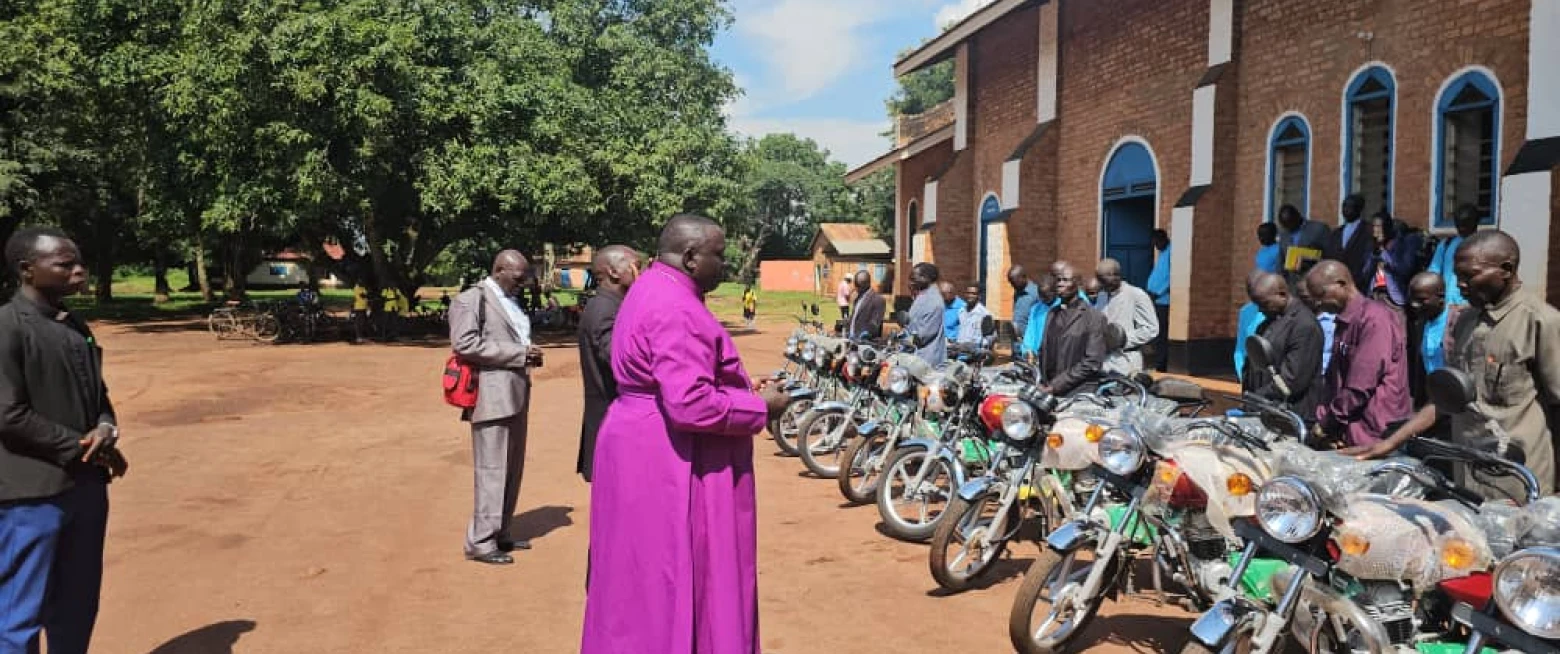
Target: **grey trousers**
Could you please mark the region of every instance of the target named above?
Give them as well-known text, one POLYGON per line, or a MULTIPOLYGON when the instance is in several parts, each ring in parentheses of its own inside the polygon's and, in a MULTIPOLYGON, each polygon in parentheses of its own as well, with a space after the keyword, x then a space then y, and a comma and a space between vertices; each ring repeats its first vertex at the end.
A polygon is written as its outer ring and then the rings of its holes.
POLYGON ((508 531, 515 508, 524 470, 528 415, 528 407, 519 414, 502 420, 471 424, 474 470, 474 510, 466 536, 465 553, 469 558, 494 553, 500 541, 509 542, 512 538, 508 531))

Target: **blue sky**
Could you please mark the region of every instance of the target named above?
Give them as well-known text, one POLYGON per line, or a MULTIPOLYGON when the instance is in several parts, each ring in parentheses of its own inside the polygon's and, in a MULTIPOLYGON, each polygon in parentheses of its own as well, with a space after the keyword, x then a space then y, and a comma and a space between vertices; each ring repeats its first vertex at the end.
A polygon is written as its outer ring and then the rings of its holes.
POLYGON ((838 160, 855 167, 888 151, 892 144, 880 135, 890 125, 882 102, 895 88, 891 67, 897 53, 939 32, 939 26, 962 18, 991 0, 730 0, 736 18, 731 28, 717 39, 713 52, 717 61, 731 69, 745 94, 726 108, 731 127, 752 137, 775 132, 792 132, 816 140, 838 160))

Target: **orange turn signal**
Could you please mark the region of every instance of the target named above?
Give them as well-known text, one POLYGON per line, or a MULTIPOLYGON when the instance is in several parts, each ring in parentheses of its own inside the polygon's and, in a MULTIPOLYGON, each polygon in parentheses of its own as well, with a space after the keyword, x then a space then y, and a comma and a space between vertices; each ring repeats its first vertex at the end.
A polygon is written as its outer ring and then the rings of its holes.
POLYGON ((1371 546, 1370 541, 1364 537, 1354 534, 1345 534, 1339 541, 1339 547, 1343 554, 1356 557, 1365 555, 1369 550, 1371 546))
POLYGON ((1235 497, 1243 497, 1250 494, 1253 489, 1253 483, 1250 477, 1243 473, 1235 473, 1228 478, 1226 484, 1228 492, 1235 497))
POLYGON ((1086 428, 1084 433, 1086 441, 1090 443, 1098 443, 1103 437, 1107 431, 1106 427, 1091 424, 1086 428))
POLYGON ((1475 550, 1472 544, 1459 538, 1455 538, 1448 541, 1443 545, 1441 553, 1441 561, 1446 567, 1456 570, 1466 570, 1473 566, 1477 558, 1475 550))
POLYGON ((1047 437, 1046 442, 1047 446, 1052 449, 1059 449, 1064 444, 1064 438, 1062 434, 1058 433, 1050 433, 1047 437))

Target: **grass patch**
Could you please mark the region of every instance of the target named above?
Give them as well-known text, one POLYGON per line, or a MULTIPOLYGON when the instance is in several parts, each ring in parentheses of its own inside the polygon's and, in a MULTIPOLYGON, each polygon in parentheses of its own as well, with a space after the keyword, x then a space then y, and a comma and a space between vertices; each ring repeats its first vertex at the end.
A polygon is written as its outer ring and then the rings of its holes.
MULTIPOLYGON (((828 298, 822 298, 810 292, 766 291, 759 290, 758 295, 757 312, 760 320, 780 320, 794 323, 794 316, 802 315, 802 304, 818 304, 821 318, 828 322, 838 317, 838 310, 828 298)), ((713 313, 723 320, 738 321, 742 318, 741 298, 745 287, 737 283, 725 283, 706 297, 707 305, 713 313)))

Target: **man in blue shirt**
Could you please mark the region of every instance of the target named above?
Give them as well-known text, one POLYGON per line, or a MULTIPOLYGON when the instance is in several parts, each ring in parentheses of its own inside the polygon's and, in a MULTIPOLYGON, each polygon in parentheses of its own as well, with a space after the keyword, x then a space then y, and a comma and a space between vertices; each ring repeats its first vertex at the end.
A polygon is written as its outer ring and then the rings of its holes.
POLYGON ((1153 246, 1159 253, 1144 290, 1153 298, 1159 325, 1159 334, 1155 341, 1155 369, 1160 372, 1166 371, 1168 360, 1168 337, 1171 270, 1171 243, 1167 232, 1162 229, 1156 229, 1153 234, 1153 246))
POLYGON ((1029 316, 1039 297, 1039 293, 1037 285, 1031 281, 1028 274, 1021 265, 1015 265, 1007 272, 1007 280, 1015 291, 1012 318, 1013 333, 1015 341, 1020 341, 1025 337, 1029 320, 1029 316))
POLYGON ((1429 272, 1422 272, 1412 278, 1408 285, 1408 347, 1410 391, 1414 398, 1416 407, 1423 406, 1427 399, 1425 385, 1428 374, 1445 366, 1446 355, 1452 346, 1452 328, 1462 307, 1447 304, 1446 297, 1450 290, 1439 275, 1429 272))
POLYGON ((1026 328, 1023 334, 1020 354, 1026 356, 1038 356, 1041 350, 1047 315, 1058 303, 1055 281, 1054 277, 1047 273, 1041 277, 1037 286, 1038 290, 1038 298, 1028 314, 1026 328))
POLYGON ((1319 311, 1309 292, 1308 286, 1304 281, 1293 286, 1297 295, 1305 305, 1313 311, 1322 330, 1324 339, 1322 354, 1322 365, 1318 374, 1323 377, 1329 369, 1333 350, 1333 342, 1336 325, 1335 320, 1335 314, 1319 311))
POLYGON ((1259 225, 1257 235, 1260 246, 1254 258, 1254 265, 1256 270, 1275 274, 1282 272, 1281 247, 1277 241, 1277 226, 1266 222, 1259 225))
POLYGON ((1449 306, 1463 306, 1467 304, 1455 281, 1454 258, 1457 249, 1465 239, 1477 232, 1481 222, 1478 209, 1470 204, 1464 204, 1457 208, 1454 220, 1457 234, 1451 238, 1440 241, 1436 247, 1426 271, 1434 273, 1440 277, 1445 288, 1445 304, 1449 306), (1445 280, 1453 280, 1454 282, 1446 285, 1445 280))
POLYGON ((958 297, 954 285, 950 282, 945 280, 938 283, 938 288, 943 298, 945 306, 944 317, 944 323, 945 339, 950 342, 955 342, 958 336, 959 328, 959 315, 966 306, 963 299, 958 297))

